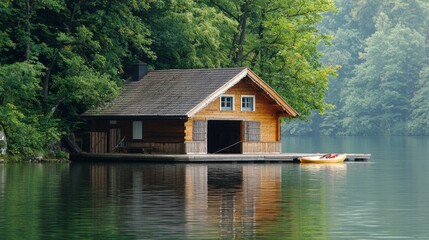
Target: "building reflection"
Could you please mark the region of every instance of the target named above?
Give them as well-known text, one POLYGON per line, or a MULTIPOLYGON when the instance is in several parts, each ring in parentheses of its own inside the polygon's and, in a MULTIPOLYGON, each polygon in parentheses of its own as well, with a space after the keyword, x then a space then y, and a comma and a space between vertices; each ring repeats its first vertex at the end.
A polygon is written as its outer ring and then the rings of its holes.
POLYGON ((119 201, 121 216, 128 216, 120 222, 127 229, 133 228, 137 232, 154 235, 158 232, 172 231, 170 227, 175 226, 175 231, 181 231, 188 236, 207 236, 207 234, 224 238, 242 238, 247 235, 255 235, 256 226, 276 220, 281 211, 281 165, 273 164, 262 165, 248 164, 243 165, 233 164, 229 165, 223 164, 181 164, 163 165, 159 164, 149 165, 89 165, 90 185, 96 199, 93 204, 99 204, 99 197, 113 195, 120 196, 119 201), (182 229, 178 228, 175 222, 182 222, 182 229))

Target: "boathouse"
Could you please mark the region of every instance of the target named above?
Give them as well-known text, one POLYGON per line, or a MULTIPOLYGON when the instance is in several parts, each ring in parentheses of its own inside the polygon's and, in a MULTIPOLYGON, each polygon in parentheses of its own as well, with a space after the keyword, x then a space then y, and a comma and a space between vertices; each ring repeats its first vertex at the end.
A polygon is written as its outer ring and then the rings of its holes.
POLYGON ((265 82, 251 70, 247 68, 156 70, 148 71, 146 64, 137 64, 133 78, 130 82, 126 83, 122 92, 115 100, 108 104, 86 112, 82 115, 88 120, 90 128, 90 138, 89 153, 132 152, 175 154, 205 154, 221 153, 254 154, 281 153, 281 118, 285 117, 292 118, 299 114, 277 93, 265 82))

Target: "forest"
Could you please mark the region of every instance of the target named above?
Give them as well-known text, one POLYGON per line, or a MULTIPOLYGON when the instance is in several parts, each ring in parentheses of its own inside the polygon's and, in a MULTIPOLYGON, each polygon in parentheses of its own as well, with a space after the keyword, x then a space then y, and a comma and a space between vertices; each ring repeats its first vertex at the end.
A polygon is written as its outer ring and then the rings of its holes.
POLYGON ((324 55, 321 60, 325 64, 338 64, 342 67, 337 70, 338 77, 329 79, 329 89, 326 93, 326 101, 334 107, 321 114, 314 112, 309 118, 311 122, 296 121, 284 125, 284 132, 301 135, 429 135, 429 68, 428 55, 429 33, 429 2, 420 0, 361 0, 355 1, 335 0, 338 12, 325 14, 323 21, 318 27, 322 33, 333 36, 330 47, 319 46, 324 55))
POLYGON ((104 0, 84 1, 58 0, 2 0, 0 4, 0 125, 8 137, 8 155, 24 157, 58 152, 60 140, 86 125, 80 114, 87 110, 112 99, 120 92, 122 84, 128 79, 127 66, 139 61, 148 63, 151 69, 196 68, 211 68, 245 66, 253 70, 281 94, 300 114, 299 120, 286 122, 284 132, 290 134, 355 135, 429 134, 428 100, 429 86, 429 70, 427 61, 428 5, 424 0, 234 0, 128 0, 108 1, 104 0))

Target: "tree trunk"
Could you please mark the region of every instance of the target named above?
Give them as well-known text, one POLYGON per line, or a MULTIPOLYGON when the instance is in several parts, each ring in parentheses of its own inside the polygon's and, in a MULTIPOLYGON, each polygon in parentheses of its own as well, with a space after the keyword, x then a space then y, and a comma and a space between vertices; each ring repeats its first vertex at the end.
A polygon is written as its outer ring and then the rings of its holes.
POLYGON ((258 31, 258 35, 259 45, 254 51, 254 56, 251 62, 251 66, 253 69, 257 69, 257 65, 259 65, 259 72, 264 72, 265 65, 265 61, 263 61, 265 53, 264 52, 264 48, 262 44, 261 44, 264 40, 264 31, 265 29, 263 25, 265 21, 266 15, 266 10, 262 8, 260 23, 259 21, 258 31))
POLYGON ((31 28, 30 17, 31 19, 30 13, 31 11, 30 0, 27 0, 26 3, 26 9, 25 24, 26 34, 25 53, 25 61, 29 61, 30 60, 31 46, 31 28))
POLYGON ((250 0, 246 0, 242 6, 241 4, 241 15, 239 18, 239 23, 237 28, 238 32, 234 37, 230 56, 232 56, 231 60, 235 65, 239 65, 241 64, 243 59, 243 46, 245 42, 247 26, 247 22, 249 15, 249 10, 250 0))
POLYGON ((49 85, 52 71, 58 60, 59 56, 59 51, 60 50, 56 49, 54 57, 49 65, 46 73, 43 80, 42 91, 43 95, 42 96, 42 105, 44 113, 47 114, 48 112, 48 105, 49 85))

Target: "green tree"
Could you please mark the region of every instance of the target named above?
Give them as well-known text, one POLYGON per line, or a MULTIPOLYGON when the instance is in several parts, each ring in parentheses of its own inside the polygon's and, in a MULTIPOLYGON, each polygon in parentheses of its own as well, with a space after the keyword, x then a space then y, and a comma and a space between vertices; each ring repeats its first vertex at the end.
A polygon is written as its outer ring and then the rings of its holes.
POLYGON ((8 151, 14 154, 19 154, 25 156, 29 156, 37 154, 47 148, 50 141, 59 141, 59 135, 56 126, 56 122, 46 118, 32 109, 37 109, 40 105, 37 99, 38 93, 40 90, 39 81, 44 67, 40 64, 33 64, 24 62, 0 66, 0 125, 3 125, 8 141, 8 151))
POLYGON ((414 135, 429 135, 429 97, 428 99, 429 93, 429 66, 426 65, 421 71, 416 93, 414 95, 411 101, 411 119, 409 125, 410 133, 414 135))
POLYGON ((415 90, 418 74, 426 57, 424 51, 416 51, 416 49, 425 49, 424 37, 414 30, 399 24, 393 27, 390 26, 390 22, 386 15, 381 14, 377 25, 380 29, 367 40, 367 48, 361 57, 366 60, 356 67, 356 75, 350 79, 344 92, 345 103, 344 110, 346 117, 342 120, 345 127, 345 134, 359 134, 374 135, 378 134, 389 135, 406 134, 406 126, 410 112, 410 100, 415 90))
POLYGON ((233 21, 235 25, 235 31, 229 33, 230 38, 229 59, 232 66, 248 66, 254 70, 283 96, 304 117, 310 114, 312 110, 323 112, 328 105, 324 102, 324 95, 327 88, 328 76, 337 74, 333 66, 323 66, 320 61, 321 53, 317 50, 321 43, 328 44, 329 37, 318 32, 316 26, 322 19, 322 13, 336 10, 333 1, 329 0, 306 1, 286 0, 276 0, 264 1, 260 0, 222 1, 211 1, 207 2, 217 8, 233 21))
POLYGON ((117 1, 23 0, 19 1, 1 1, 0 6, 0 53, 1 101, 0 112, 2 117, 0 121, 9 135, 11 152, 32 155, 31 151, 20 151, 26 149, 41 150, 79 127, 81 122, 79 114, 92 107, 102 104, 115 96, 126 76, 124 66, 139 60, 146 61, 156 68, 187 68, 249 66, 269 82, 279 93, 305 117, 313 110, 323 112, 328 105, 324 100, 328 77, 336 74, 335 67, 321 65, 319 46, 329 43, 329 36, 320 33, 316 27, 325 12, 335 11, 333 0, 242 0, 234 1, 218 0, 181 0, 173 1, 151 0, 136 1, 122 0, 117 1), (25 131, 27 139, 20 138, 25 131))
POLYGON ((152 50, 156 53, 157 59, 143 59, 152 65, 157 69, 174 68, 212 68, 224 66, 228 66, 228 59, 226 49, 226 40, 223 34, 232 30, 232 21, 214 9, 199 1, 189 0, 180 0, 178 1, 162 1, 154 2, 145 14, 144 20, 148 25, 151 30, 153 39, 152 50))
POLYGON ((123 78, 123 63, 134 61, 143 57, 154 58, 154 54, 149 48, 151 42, 148 28, 141 20, 140 14, 148 8, 147 1, 95 1, 25 0, 23 1, 1 1, 0 6, 0 61, 2 82, 0 91, 3 91, 0 109, 2 116, 0 120, 6 131, 11 144, 9 149, 15 153, 30 154, 29 149, 39 150, 44 148, 53 140, 58 140, 61 135, 75 130, 79 119, 78 115, 87 109, 104 102, 114 97, 123 78), (44 132, 49 132, 54 137, 46 137, 44 132))
POLYGON ((365 111, 361 112, 368 118, 360 118, 352 104, 371 105, 370 96, 354 100, 350 98, 360 98, 370 91, 375 91, 368 86, 377 87, 392 90, 388 91, 381 90, 377 92, 379 99, 372 99, 373 102, 385 101, 383 109, 392 104, 411 107, 409 101, 403 100, 398 102, 398 98, 405 96, 409 99, 415 94, 418 73, 425 62, 421 57, 425 49, 422 44, 422 36, 427 36, 429 2, 421 0, 394 0, 390 1, 376 0, 364 0, 352 1, 336 0, 335 2, 339 10, 338 14, 327 14, 319 28, 321 32, 329 34, 334 36, 331 47, 322 47, 321 51, 325 54, 321 61, 328 65, 341 65, 337 79, 331 78, 329 82, 329 89, 325 97, 327 102, 336 106, 333 110, 328 109, 325 115, 312 114, 313 123, 298 123, 294 125, 295 132, 329 135, 334 134, 393 134, 406 133, 406 121, 412 121, 415 115, 411 115, 405 110, 401 110, 402 120, 396 119, 401 122, 392 127, 390 122, 391 116, 386 118, 385 112, 380 109, 371 112, 365 111), (404 40, 405 36, 398 36, 401 40, 410 41, 409 47, 416 47, 416 49, 387 47, 380 43, 376 46, 386 51, 393 51, 390 56, 381 50, 378 60, 374 60, 375 63, 380 62, 390 65, 391 69, 377 65, 366 64, 370 38, 374 38, 384 42, 392 37, 392 29, 400 26, 413 32, 405 37, 409 40, 404 40), (395 62, 409 52, 412 58, 418 52, 418 60, 406 60, 404 65, 395 67, 384 58, 388 58, 395 62), (370 67, 386 72, 384 78, 391 79, 383 84, 369 82, 374 81, 379 81, 379 74, 370 67), (374 130, 359 130, 360 126, 364 128, 369 128, 369 122, 375 122, 384 119, 386 126, 382 127, 378 123, 374 130), (406 90, 402 91, 395 90, 392 86, 401 86, 406 82, 406 90), (361 120, 361 124, 348 124, 349 120, 354 123, 361 120), (387 72, 397 76, 388 76, 387 72), (365 75, 376 74, 371 77, 365 75), (352 120, 356 114, 357 119, 352 120), (383 32, 382 29, 390 29, 383 32), (359 82, 356 78, 362 78, 359 82), (349 97, 351 91, 353 97, 349 97), (375 121, 369 121, 370 117, 375 121), (306 130, 301 132, 300 128, 306 130), (414 43, 419 40, 419 44, 414 43), (351 89, 353 85, 355 89, 351 89))

